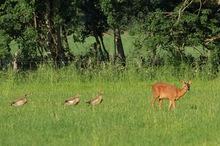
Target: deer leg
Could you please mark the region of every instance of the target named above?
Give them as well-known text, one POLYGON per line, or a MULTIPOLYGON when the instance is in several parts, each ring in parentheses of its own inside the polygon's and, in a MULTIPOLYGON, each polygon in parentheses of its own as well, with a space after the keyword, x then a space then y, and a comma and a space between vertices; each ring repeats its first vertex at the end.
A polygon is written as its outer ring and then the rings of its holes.
POLYGON ((167 109, 170 109, 173 103, 170 99, 169 108, 167 109))
POLYGON ((169 106, 169 110, 170 109, 172 105, 175 111, 175 104, 174 100, 170 100, 169 106))
POLYGON ((161 109, 161 107, 163 100, 161 99, 159 99, 158 107, 161 109))
POLYGON ((154 96, 153 100, 152 101, 152 108, 154 108, 154 106, 155 102, 158 97, 159 96, 154 96))
POLYGON ((176 102, 172 101, 173 103, 172 104, 175 111, 176 105, 175 107, 175 103, 176 102))

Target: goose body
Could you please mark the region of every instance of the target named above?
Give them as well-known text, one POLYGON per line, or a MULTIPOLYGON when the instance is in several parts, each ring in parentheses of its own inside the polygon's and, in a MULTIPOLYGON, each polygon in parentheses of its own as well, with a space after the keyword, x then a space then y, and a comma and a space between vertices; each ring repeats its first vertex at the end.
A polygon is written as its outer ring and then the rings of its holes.
POLYGON ((77 93, 76 97, 71 98, 67 99, 64 103, 64 105, 69 105, 67 106, 73 105, 77 105, 79 103, 80 99, 78 98, 82 95, 78 94, 77 93))
POLYGON ((24 94, 26 95, 22 98, 19 98, 11 102, 11 106, 21 106, 25 104, 26 102, 27 104, 27 94, 24 94))
POLYGON ((98 97, 93 99, 86 102, 87 103, 91 105, 93 105, 100 104, 103 100, 103 95, 102 97, 103 91, 99 91, 98 96, 98 97))

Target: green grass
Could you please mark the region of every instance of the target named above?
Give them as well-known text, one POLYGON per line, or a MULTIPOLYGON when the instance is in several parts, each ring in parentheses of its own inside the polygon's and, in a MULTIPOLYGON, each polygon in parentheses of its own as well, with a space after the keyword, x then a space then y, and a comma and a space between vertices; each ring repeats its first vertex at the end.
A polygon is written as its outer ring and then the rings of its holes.
MULTIPOLYGON (((95 42, 95 38, 93 37, 88 37, 85 41, 84 43, 77 43, 73 42, 72 36, 69 36, 68 39, 70 47, 73 53, 76 55, 80 54, 84 54, 89 51, 89 49, 94 42, 95 42)), ((134 37, 129 35, 126 31, 125 33, 121 35, 123 45, 126 56, 130 51, 134 50, 133 41, 134 41, 134 37)), ((110 55, 114 53, 114 34, 111 32, 104 34, 103 38, 104 42, 106 48, 110 55)))
POLYGON ((85 146, 98 145, 110 146, 159 145, 197 145, 220 145, 220 140, 219 135, 220 127, 218 123, 220 122, 219 101, 220 87, 219 78, 205 82, 199 79, 193 79, 190 92, 176 102, 176 110, 168 110, 169 101, 165 100, 162 106, 162 110, 151 108, 151 103, 152 97, 151 86, 158 81, 165 81, 180 87, 182 81, 171 76, 164 78, 161 73, 161 77, 155 78, 150 80, 137 78, 135 74, 128 72, 121 76, 117 80, 110 76, 109 80, 106 79, 106 75, 104 71, 90 79, 87 75, 80 75, 70 68, 57 71, 42 67, 36 72, 32 72, 25 74, 15 74, 9 71, 7 75, 2 73, 0 77, 1 82, 0 105, 0 121, 1 125, 0 136, 0 145, 54 145, 81 145, 85 146), (84 103, 97 95, 97 93, 101 88, 104 92, 104 100, 102 104, 95 106, 89 106, 84 103), (82 96, 79 105, 64 108, 63 104, 66 99, 77 94, 81 92, 82 96), (11 107, 10 102, 14 99, 24 95, 24 93, 29 93, 28 103, 21 107, 11 107))
MULTIPOLYGON (((127 68, 123 71, 114 66, 107 65, 96 69, 80 71, 71 66, 57 70, 52 69, 47 66, 40 66, 37 71, 16 74, 11 71, 0 73, 1 88, 0 97, 0 121, 1 125, 0 136, 0 145, 45 145, 50 146, 59 145, 100 146, 132 146, 137 145, 144 146, 149 145, 156 146, 160 145, 169 146, 171 145, 204 146, 220 145, 220 140, 219 135, 220 127, 218 124, 220 120, 219 105, 219 99, 218 95, 220 86, 219 82, 220 78, 212 80, 207 80, 208 73, 195 72, 184 64, 177 69, 173 67, 163 67, 155 69, 151 68, 141 68, 137 59, 137 62, 128 61, 127 68), (189 92, 176 103, 176 110, 168 110, 169 101, 165 100, 162 106, 162 110, 151 108, 152 93, 151 86, 158 81, 163 81, 181 87, 181 82, 183 79, 188 81, 192 79, 191 91, 189 92), (100 89, 104 91, 104 100, 102 104, 95 106, 89 106, 84 103, 97 96, 97 93, 100 89), (79 105, 64 108, 63 104, 66 99, 76 95, 78 93, 82 94, 81 100, 79 105), (24 92, 29 94, 28 103, 21 107, 11 107, 10 102, 14 99, 24 96, 24 92)), ((85 43, 73 43, 70 36, 69 38, 70 47, 74 54, 83 54, 87 52, 91 44, 95 41, 93 37, 88 37, 85 43)), ((133 38, 126 33, 122 37, 126 56, 133 48, 133 38)), ((104 37, 105 45, 110 54, 113 54, 113 36, 106 34, 104 37)), ((188 48, 188 53, 196 55, 194 50, 188 48)), ((16 50, 16 45, 12 44, 12 50, 16 50)))

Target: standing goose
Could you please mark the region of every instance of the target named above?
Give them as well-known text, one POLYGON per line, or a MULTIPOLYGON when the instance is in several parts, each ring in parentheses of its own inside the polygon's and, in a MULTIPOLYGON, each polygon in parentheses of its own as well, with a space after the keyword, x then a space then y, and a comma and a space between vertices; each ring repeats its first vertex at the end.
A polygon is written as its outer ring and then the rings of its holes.
POLYGON ((80 99, 78 98, 82 95, 78 94, 77 93, 76 97, 71 98, 67 99, 64 103, 64 105, 69 105, 69 106, 73 105, 77 105, 79 103, 80 99))
POLYGON ((89 105, 93 105, 100 104, 103 100, 103 95, 102 97, 103 91, 99 91, 98 93, 98 97, 88 101, 85 103, 91 104, 89 105))
POLYGON ((19 98, 11 102, 11 106, 21 106, 25 104, 26 102, 27 104, 27 94, 25 94, 23 98, 19 98))

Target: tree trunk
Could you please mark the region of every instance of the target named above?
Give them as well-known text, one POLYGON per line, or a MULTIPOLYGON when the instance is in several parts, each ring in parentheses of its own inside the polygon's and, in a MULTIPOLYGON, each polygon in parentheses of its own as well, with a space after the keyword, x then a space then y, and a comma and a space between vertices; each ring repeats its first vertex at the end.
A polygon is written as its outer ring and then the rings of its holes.
POLYGON ((70 50, 70 49, 67 36, 66 27, 65 29, 64 25, 62 25, 62 36, 63 42, 62 40, 63 46, 62 45, 64 53, 65 64, 67 65, 73 60, 74 56, 74 55, 70 50))
POLYGON ((102 47, 105 53, 105 58, 106 56, 105 60, 106 58, 108 62, 109 60, 109 54, 105 47, 102 34, 100 34, 99 37, 101 41, 102 47))
MULTIPOLYGON (((34 18, 34 27, 37 33, 36 46, 37 49, 40 55, 42 60, 44 60, 44 51, 46 51, 45 47, 46 48, 47 48, 46 45, 47 47, 46 43, 47 45, 46 39, 47 41, 47 34, 46 36, 47 32, 46 34, 44 30, 43 32, 43 28, 45 28, 45 18, 47 21, 46 17, 47 19, 46 15, 44 16, 41 15, 40 12, 39 13, 37 9, 34 13, 33 20, 34 18)), ((48 25, 46 22, 46 26, 48 25)))
POLYGON ((123 46, 121 38, 120 30, 119 27, 115 27, 114 30, 114 39, 115 45, 117 49, 120 60, 122 65, 125 66, 126 66, 126 58, 124 52, 123 46))
POLYGON ((64 50, 62 46, 61 34, 60 31, 61 27, 58 25, 56 26, 54 22, 54 2, 53 0, 49 0, 48 8, 47 13, 46 21, 48 32, 48 50, 50 50, 50 54, 51 54, 54 65, 60 67, 64 66, 64 50))
POLYGON ((93 45, 94 49, 94 59, 96 66, 98 63, 98 50, 97 52, 98 48, 98 45, 95 41, 93 45))
POLYGON ((49 12, 45 15, 45 20, 47 31, 47 43, 46 41, 47 47, 45 47, 46 55, 46 56, 49 60, 53 62, 52 49, 51 50, 52 46, 52 40, 51 42, 52 38, 51 31, 50 30, 51 28, 50 27, 49 12))
POLYGON ((48 13, 49 29, 49 33, 50 35, 48 39, 49 39, 50 45, 50 49, 49 47, 52 56, 54 65, 57 66, 58 51, 57 36, 56 30, 54 22, 54 2, 53 0, 49 0, 48 9, 48 13))
POLYGON ((64 47, 67 49, 65 50, 69 52, 69 43, 68 42, 66 29, 63 24, 62 27, 62 37, 65 44, 64 47))
POLYGON ((54 25, 52 21, 51 20, 50 27, 50 39, 49 37, 50 41, 49 39, 50 43, 50 49, 53 60, 54 65, 57 66, 58 56, 59 56, 58 51, 58 45, 57 41, 58 43, 57 39, 56 28, 55 30, 54 25))
POLYGON ((156 66, 157 59, 156 52, 157 54, 157 50, 156 46, 154 47, 153 47, 152 51, 153 57, 152 55, 153 63, 153 64, 151 65, 156 66))
POLYGON ((57 41, 57 46, 58 52, 56 60, 58 64, 59 67, 61 67, 65 66, 65 61, 64 57, 65 53, 64 55, 64 50, 62 46, 62 42, 60 32, 60 27, 58 27, 60 26, 56 27, 57 41))
POLYGON ((18 68, 17 57, 18 59, 18 53, 16 52, 14 53, 13 66, 13 70, 17 72, 18 68))
POLYGON ((101 61, 104 61, 104 56, 103 52, 101 48, 100 42, 97 34, 94 34, 94 35, 96 41, 97 49, 99 52, 101 57, 101 61))

